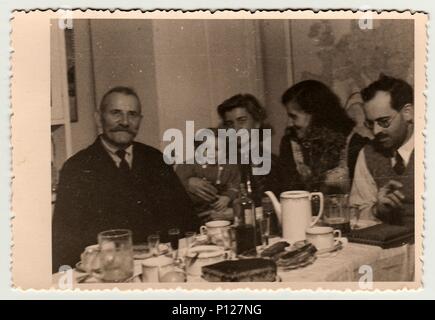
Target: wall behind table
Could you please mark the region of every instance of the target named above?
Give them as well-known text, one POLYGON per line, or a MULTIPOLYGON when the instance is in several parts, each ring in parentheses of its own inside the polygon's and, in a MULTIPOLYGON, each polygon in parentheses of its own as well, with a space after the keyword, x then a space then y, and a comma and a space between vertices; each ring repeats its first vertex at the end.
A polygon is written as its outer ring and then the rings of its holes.
MULTIPOLYGON (((159 106, 160 137, 167 128, 177 128, 184 131, 186 120, 195 120, 195 129, 219 125, 219 120, 216 109, 219 104, 229 97, 238 93, 251 93, 263 100, 263 81, 261 59, 261 52, 258 41, 258 23, 251 20, 221 20, 215 21, 193 20, 153 20, 153 28, 157 91, 159 106)), ((165 143, 161 142, 161 148, 165 143)))
POLYGON ((285 109, 281 103, 281 96, 293 81, 293 76, 290 34, 290 23, 286 20, 265 20, 260 22, 262 50, 262 59, 264 74, 265 100, 265 105, 268 116, 268 121, 273 130, 272 141, 272 152, 278 155, 280 142, 287 125, 287 114, 285 109))
POLYGON ((158 112, 158 101, 156 91, 153 41, 152 22, 148 20, 119 20, 102 19, 90 21, 90 31, 92 43, 92 56, 94 72, 96 100, 98 104, 105 92, 116 86, 129 86, 134 88, 138 93, 142 106, 143 118, 141 127, 137 137, 138 141, 158 147, 160 138, 158 132, 159 123, 158 112))
POLYGON ((375 24, 374 30, 360 31, 349 21, 332 20, 328 21, 241 20, 76 20, 75 25, 78 110, 79 121, 72 124, 73 136, 73 151, 76 152, 93 141, 97 133, 93 117, 94 108, 106 90, 117 85, 129 85, 137 90, 143 105, 144 119, 137 140, 149 144, 162 150, 165 144, 161 141, 164 131, 169 128, 185 129, 185 120, 195 120, 196 129, 203 127, 216 126, 219 120, 216 110, 217 105, 227 98, 238 93, 253 93, 264 104, 275 132, 272 139, 272 150, 278 154, 279 142, 287 123, 287 116, 280 102, 281 95, 292 83, 308 78, 318 78, 335 88, 343 102, 353 89, 355 82, 361 82, 361 68, 369 72, 364 63, 376 57, 377 63, 368 82, 381 71, 402 70, 404 79, 408 70, 412 75, 412 42, 413 29, 410 21, 386 21, 375 24), (397 65, 410 67, 397 69, 397 65), (322 30, 319 34, 312 30, 322 30), (344 60, 343 54, 349 58, 344 60))
POLYGON ((185 120, 194 120, 196 129, 218 125, 219 121, 216 108, 223 100, 237 93, 251 93, 263 100, 264 91, 258 23, 251 20, 222 20, 218 21, 188 20, 103 20, 77 21, 76 28, 77 81, 79 121, 73 124, 74 153, 93 142, 98 131, 94 124, 93 113, 103 94, 112 87, 120 85, 134 87, 138 93, 142 103, 144 117, 137 140, 163 150, 163 133, 166 129, 175 128, 185 131, 185 120))
MULTIPOLYGON (((74 49, 75 71, 76 105, 78 122, 71 122, 72 148, 73 154, 84 148, 93 142, 96 136, 97 132, 93 116, 95 103, 94 90, 94 82, 92 62, 92 56, 89 20, 81 19, 73 21, 74 49)), ((64 126, 56 126, 52 128, 52 139, 54 146, 54 155, 53 160, 56 168, 59 170, 62 166, 66 156, 65 135, 64 126)))
POLYGON ((92 53, 89 20, 76 20, 74 23, 75 50, 76 86, 78 121, 71 124, 72 138, 72 145, 74 153, 86 147, 94 141, 97 131, 93 116, 94 112, 95 99, 94 90, 94 77, 92 65, 92 53))
POLYGON ((352 92, 358 91, 377 79, 380 73, 404 79, 413 85, 414 55, 414 33, 413 20, 392 20, 388 19, 380 20, 375 19, 371 29, 360 29, 358 20, 291 20, 291 34, 293 46, 294 72, 296 82, 308 79, 317 79, 322 81, 333 88, 344 104, 352 92))

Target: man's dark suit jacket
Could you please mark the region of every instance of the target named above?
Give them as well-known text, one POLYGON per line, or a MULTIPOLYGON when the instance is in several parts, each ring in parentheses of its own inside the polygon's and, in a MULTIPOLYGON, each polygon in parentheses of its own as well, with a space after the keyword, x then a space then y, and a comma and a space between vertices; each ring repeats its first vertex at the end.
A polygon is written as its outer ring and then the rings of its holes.
POLYGON ((169 228, 176 227, 183 231, 196 231, 199 223, 193 212, 191 202, 181 183, 171 167, 164 163, 162 153, 154 148, 137 142, 133 143, 133 159, 131 171, 129 176, 122 176, 113 160, 103 146, 99 137, 95 142, 86 149, 82 150, 66 161, 61 171, 52 226, 52 244, 53 272, 57 272, 60 265, 69 265, 73 267, 80 259, 80 255, 86 246, 97 243, 97 234, 102 231, 121 228, 130 229, 133 234, 133 243, 145 242, 148 235, 159 231, 163 241, 169 228))

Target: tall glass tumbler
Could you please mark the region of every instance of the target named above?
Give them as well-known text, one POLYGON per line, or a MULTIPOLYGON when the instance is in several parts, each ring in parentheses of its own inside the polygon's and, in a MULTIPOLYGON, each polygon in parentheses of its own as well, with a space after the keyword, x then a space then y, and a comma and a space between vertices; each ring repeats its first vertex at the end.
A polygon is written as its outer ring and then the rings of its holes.
POLYGON ((130 230, 122 229, 115 229, 102 232, 98 234, 98 241, 100 249, 101 273, 101 280, 105 282, 122 282, 132 277, 134 270, 133 250, 132 241, 132 233, 130 230))
POLYGON ((168 237, 171 244, 171 248, 175 251, 178 250, 180 237, 180 230, 177 228, 172 228, 168 230, 168 237))

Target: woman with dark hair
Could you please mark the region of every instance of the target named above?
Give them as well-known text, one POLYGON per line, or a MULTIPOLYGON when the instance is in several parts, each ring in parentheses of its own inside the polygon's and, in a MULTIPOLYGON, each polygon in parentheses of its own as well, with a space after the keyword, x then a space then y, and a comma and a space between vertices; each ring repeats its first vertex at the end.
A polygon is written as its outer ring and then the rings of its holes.
POLYGON ((281 139, 280 154, 280 163, 282 172, 281 179, 281 189, 286 190, 298 190, 321 191, 325 193, 343 193, 348 191, 349 185, 349 177, 347 165, 347 145, 348 137, 354 127, 354 123, 347 115, 341 105, 338 97, 323 83, 313 80, 307 80, 298 83, 288 89, 282 96, 282 102, 286 109, 288 116, 288 126, 285 136, 281 139))

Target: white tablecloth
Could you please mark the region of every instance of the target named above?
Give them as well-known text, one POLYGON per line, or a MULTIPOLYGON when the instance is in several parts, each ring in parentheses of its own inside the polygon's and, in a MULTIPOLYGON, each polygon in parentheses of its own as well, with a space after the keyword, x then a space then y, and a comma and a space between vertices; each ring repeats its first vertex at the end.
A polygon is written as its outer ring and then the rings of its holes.
POLYGON ((352 243, 348 243, 343 249, 337 252, 318 258, 313 264, 303 268, 279 273, 283 282, 300 282, 347 281, 358 281, 368 268, 363 266, 370 266, 373 273, 373 281, 412 281, 414 274, 414 245, 405 245, 390 249, 383 249, 379 247, 352 243))
MULTIPOLYGON (((327 282, 331 281, 342 282, 347 282, 358 281, 364 273, 361 272, 367 272, 367 267, 361 266, 369 266, 373 272, 373 281, 413 281, 415 264, 414 255, 414 245, 405 245, 390 249, 383 249, 379 247, 360 244, 348 243, 339 251, 318 257, 313 264, 299 269, 287 271, 279 271, 278 274, 282 282, 327 282)), ((135 260, 135 274, 140 274, 142 260, 135 260)), ((188 276, 188 282, 204 282, 202 278, 188 276)), ((83 277, 83 273, 74 271, 74 279, 83 277)), ((96 279, 88 278, 85 283, 96 283, 96 279)), ((53 279, 55 284, 60 275, 56 274, 53 279)), ((140 277, 136 277, 131 282, 140 282, 140 277)))

